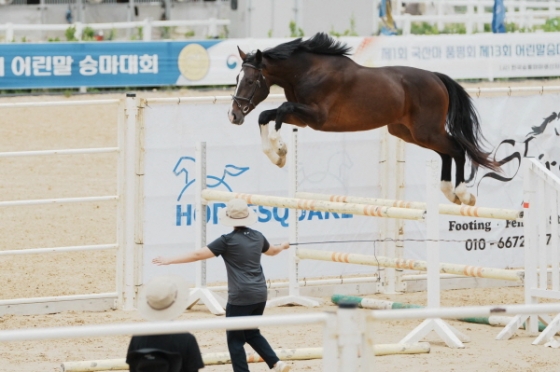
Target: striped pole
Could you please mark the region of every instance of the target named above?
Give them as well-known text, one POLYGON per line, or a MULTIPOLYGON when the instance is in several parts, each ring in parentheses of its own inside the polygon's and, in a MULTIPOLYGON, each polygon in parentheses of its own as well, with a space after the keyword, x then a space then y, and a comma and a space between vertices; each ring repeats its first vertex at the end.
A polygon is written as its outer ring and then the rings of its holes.
MULTIPOLYGON (((415 308, 424 308, 424 306, 376 299, 359 297, 360 296, 348 296, 335 294, 331 297, 331 301, 335 304, 342 302, 347 303, 352 303, 356 304, 361 308, 377 310, 406 309, 415 308)), ((506 326, 514 317, 502 316, 490 316, 488 317, 478 317, 458 318, 457 320, 464 322, 480 324, 485 324, 495 326, 506 326)), ((539 331, 543 331, 546 327, 545 323, 539 322, 539 331)))
MULTIPOLYGON (((63 372, 84 372, 103 371, 128 370, 129 366, 124 359, 108 359, 105 360, 66 362, 61 365, 63 372)), ((413 344, 377 344, 373 346, 374 354, 378 356, 400 354, 407 354, 430 353, 430 345, 427 341, 413 344)), ((315 348, 283 349, 278 349, 274 350, 279 359, 285 361, 323 359, 323 348, 317 347, 315 348)), ((231 360, 229 352, 217 352, 213 353, 203 353, 202 357, 205 365, 218 365, 231 364, 231 360)), ((264 360, 255 352, 251 352, 247 354, 247 363, 259 363, 264 360)))
MULTIPOLYGON (((337 195, 320 194, 307 192, 298 192, 296 195, 297 198, 312 200, 317 200, 335 202, 361 204, 365 204, 382 206, 426 210, 426 203, 422 202, 415 202, 399 200, 382 199, 365 197, 360 197, 337 195)), ((447 215, 456 215, 474 217, 499 219, 510 220, 516 220, 522 217, 521 211, 515 210, 495 208, 478 207, 462 205, 448 204, 439 204, 439 213, 447 215)))
MULTIPOLYGON (((298 256, 301 259, 307 259, 346 263, 385 267, 391 267, 401 269, 421 271, 427 271, 427 262, 418 260, 409 260, 370 255, 305 249, 299 249, 298 256)), ((465 276, 523 282, 524 274, 524 270, 511 270, 447 263, 440 263, 440 273, 445 273, 465 276)))
POLYGON ((222 201, 226 202, 234 198, 239 198, 245 200, 248 204, 276 207, 280 207, 293 209, 308 210, 348 214, 392 218, 398 218, 414 220, 423 220, 425 211, 421 210, 361 204, 332 202, 316 200, 310 200, 282 197, 228 192, 206 189, 202 191, 202 197, 208 201, 222 201))

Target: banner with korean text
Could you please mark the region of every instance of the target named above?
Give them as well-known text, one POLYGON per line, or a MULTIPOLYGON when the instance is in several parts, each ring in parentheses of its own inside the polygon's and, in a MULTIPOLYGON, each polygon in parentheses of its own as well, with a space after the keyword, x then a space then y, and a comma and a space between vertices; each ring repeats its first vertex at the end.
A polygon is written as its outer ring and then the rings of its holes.
MULTIPOLYGON (((234 85, 241 66, 237 46, 246 52, 273 47, 292 39, 227 39, 222 40, 142 42, 91 42, 30 44, 26 43, 10 43, 0 44, 0 89, 47 88, 111 87, 234 85)), ((491 34, 412 36, 349 37, 340 39, 352 47, 354 60, 360 64, 371 67, 403 65, 444 73, 456 79, 486 79, 520 77, 560 76, 560 33, 525 33, 521 34, 491 34)))

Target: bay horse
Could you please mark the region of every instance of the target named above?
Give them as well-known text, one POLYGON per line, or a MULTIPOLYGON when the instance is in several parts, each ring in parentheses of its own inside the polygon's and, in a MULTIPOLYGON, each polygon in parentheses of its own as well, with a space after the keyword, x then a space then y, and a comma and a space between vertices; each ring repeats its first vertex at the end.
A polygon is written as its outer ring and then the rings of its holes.
POLYGON ((277 85, 283 88, 287 100, 276 109, 263 111, 258 118, 263 150, 272 162, 281 168, 285 165, 287 148, 279 133, 282 122, 321 131, 338 132, 364 131, 387 126, 389 133, 403 140, 436 151, 442 159, 441 190, 451 202, 458 204, 475 205, 476 197, 467 191, 464 174, 466 155, 471 161, 474 170, 481 166, 497 171, 500 165, 480 147, 483 140, 477 113, 468 94, 457 82, 444 74, 403 66, 370 68, 359 65, 349 58, 351 48, 323 33, 319 33, 307 40, 296 39, 266 50, 246 54, 238 47, 239 54, 243 61, 231 107, 227 114, 231 123, 241 125, 248 114, 269 95, 271 85, 277 85), (452 182, 452 159, 456 164, 454 188, 452 182), (276 123, 269 129, 271 121, 276 123))

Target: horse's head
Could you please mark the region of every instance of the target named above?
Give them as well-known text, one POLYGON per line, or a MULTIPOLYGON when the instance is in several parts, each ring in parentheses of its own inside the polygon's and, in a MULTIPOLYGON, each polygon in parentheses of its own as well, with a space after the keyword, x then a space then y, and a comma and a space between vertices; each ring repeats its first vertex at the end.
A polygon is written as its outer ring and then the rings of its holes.
POLYGON ((228 113, 231 123, 241 125, 244 121, 244 117, 250 113, 254 108, 268 96, 270 89, 262 72, 262 53, 259 49, 254 53, 247 55, 238 47, 239 53, 243 61, 242 67, 237 79, 237 84, 235 93, 232 97, 233 100, 231 108, 228 113))

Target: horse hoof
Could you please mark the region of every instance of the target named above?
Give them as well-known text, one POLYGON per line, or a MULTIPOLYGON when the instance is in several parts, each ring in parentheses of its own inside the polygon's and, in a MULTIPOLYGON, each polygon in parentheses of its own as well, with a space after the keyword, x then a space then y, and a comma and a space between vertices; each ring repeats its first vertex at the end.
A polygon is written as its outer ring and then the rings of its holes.
POLYGON ((280 157, 278 161, 277 160, 276 165, 280 168, 284 167, 284 166, 286 162, 286 157, 284 156, 285 157, 280 157))
POLYGON ((459 205, 463 204, 462 203, 458 196, 456 195, 454 195, 454 199, 450 201, 452 201, 452 203, 459 205))
POLYGON ((470 198, 469 199, 465 204, 470 206, 474 206, 476 203, 476 197, 474 195, 470 194, 470 198))
POLYGON ((285 157, 287 153, 287 147, 285 145, 281 145, 283 146, 280 146, 277 152, 277 154, 281 157, 285 157))

